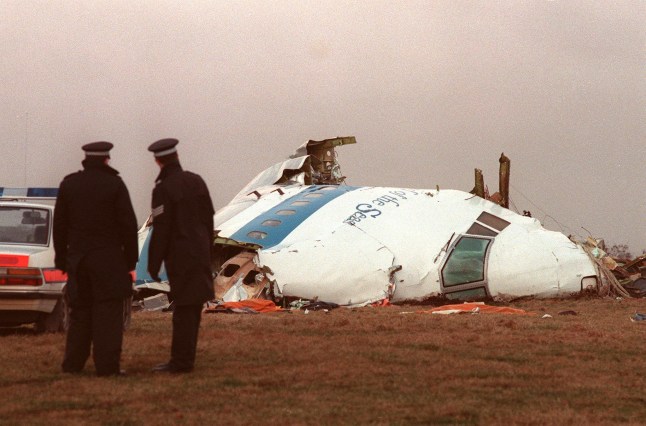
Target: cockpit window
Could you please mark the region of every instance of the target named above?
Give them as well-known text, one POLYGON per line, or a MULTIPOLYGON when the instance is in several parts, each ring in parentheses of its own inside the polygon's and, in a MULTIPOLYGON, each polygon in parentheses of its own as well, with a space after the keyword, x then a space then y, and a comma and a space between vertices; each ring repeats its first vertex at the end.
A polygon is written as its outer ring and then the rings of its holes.
POLYGON ((510 225, 510 222, 486 212, 483 211, 477 219, 477 221, 485 224, 499 231, 503 230, 510 225))
POLYGON ((0 207, 0 243, 40 245, 47 245, 49 236, 50 222, 50 215, 49 210, 23 207, 0 207))
POLYGON ((484 269, 486 252, 491 240, 487 239, 467 237, 462 237, 459 242, 455 246, 442 270, 443 285, 446 287, 482 281, 484 280, 484 269))
POLYGON ((467 234, 475 235, 479 235, 495 237, 498 233, 498 232, 492 230, 476 222, 474 222, 471 227, 467 230, 467 234))
POLYGON ((445 296, 448 300, 467 300, 471 301, 480 300, 486 300, 488 296, 486 291, 484 287, 478 287, 474 288, 450 293, 446 293, 445 296))

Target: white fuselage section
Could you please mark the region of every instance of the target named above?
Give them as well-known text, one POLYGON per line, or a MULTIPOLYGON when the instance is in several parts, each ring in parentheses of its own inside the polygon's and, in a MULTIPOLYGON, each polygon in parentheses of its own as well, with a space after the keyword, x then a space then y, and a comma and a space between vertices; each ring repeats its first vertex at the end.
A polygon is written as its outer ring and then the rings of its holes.
POLYGON ((294 184, 290 186, 268 186, 251 195, 238 197, 215 215, 215 225, 219 237, 259 246, 256 260, 283 295, 313 299, 345 305, 361 305, 386 298, 396 301, 442 296, 464 300, 483 297, 514 296, 560 296, 580 291, 588 284, 594 284, 597 273, 593 262, 581 248, 562 234, 544 229, 536 219, 522 216, 469 193, 455 190, 425 190, 381 187, 315 186, 294 184))

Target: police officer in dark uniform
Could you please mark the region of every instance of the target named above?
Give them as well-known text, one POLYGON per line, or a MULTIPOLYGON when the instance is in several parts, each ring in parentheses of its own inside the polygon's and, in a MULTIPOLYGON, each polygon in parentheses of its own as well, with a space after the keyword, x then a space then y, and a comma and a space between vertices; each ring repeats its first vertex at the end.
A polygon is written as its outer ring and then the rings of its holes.
POLYGON ((153 152, 157 163, 161 169, 152 194, 152 205, 153 227, 148 256, 148 271, 153 279, 159 281, 159 271, 164 261, 170 284, 170 298, 173 303, 173 327, 170 362, 154 366, 153 371, 164 371, 174 373, 184 373, 192 371, 194 366, 201 314, 205 302, 214 298, 213 281, 211 267, 211 251, 213 240, 213 219, 214 211, 211 198, 206 184, 199 175, 183 170, 178 159, 176 146, 178 139, 162 139, 150 145, 147 150, 153 152))
POLYGON ((90 353, 91 345, 97 376, 121 375, 120 364, 123 335, 124 305, 132 292, 132 280, 129 272, 135 269, 138 258, 137 222, 128 191, 117 171, 108 165, 112 143, 106 142, 95 142, 82 146, 86 156, 82 163, 85 170, 66 176, 61 182, 55 206, 53 232, 56 267, 68 273, 67 294, 70 310, 70 319, 62 368, 64 372, 75 373, 82 371, 90 353))

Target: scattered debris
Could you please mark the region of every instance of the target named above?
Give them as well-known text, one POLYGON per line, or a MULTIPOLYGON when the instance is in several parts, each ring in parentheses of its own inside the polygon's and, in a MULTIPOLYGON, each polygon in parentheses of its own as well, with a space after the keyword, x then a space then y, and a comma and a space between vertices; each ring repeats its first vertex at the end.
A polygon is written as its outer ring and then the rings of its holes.
POLYGON ((640 298, 646 296, 646 279, 641 277, 637 279, 624 285, 624 288, 630 293, 632 297, 640 298))
POLYGON ((646 319, 646 314, 640 313, 636 313, 630 318, 632 322, 636 322, 645 321, 646 319))
POLYGON ((595 262, 601 279, 601 284, 599 287, 599 294, 605 296, 609 296, 629 298, 634 297, 643 297, 646 289, 646 280, 642 280, 646 274, 646 266, 644 266, 646 255, 641 256, 627 263, 622 263, 623 260, 615 259, 608 255, 605 249, 605 244, 603 239, 595 239, 589 236, 584 242, 580 244, 588 254, 595 262))
POLYGON ((167 293, 160 293, 155 295, 138 300, 133 301, 133 305, 139 310, 152 311, 161 311, 168 308, 170 304, 167 293))
POLYGON ((337 304, 317 301, 313 301, 311 302, 306 302, 301 305, 299 309, 310 310, 315 311, 322 310, 327 311, 338 308, 340 306, 337 304))
POLYGON ((246 300, 232 302, 212 303, 208 303, 204 311, 206 313, 243 313, 254 314, 284 311, 281 307, 275 305, 272 301, 263 299, 248 299, 246 300))
POLYGON ((474 314, 483 313, 511 314, 522 315, 534 315, 536 314, 520 309, 503 306, 493 306, 478 302, 476 303, 469 303, 446 305, 428 310, 419 311, 420 313, 441 314, 468 313, 474 314))

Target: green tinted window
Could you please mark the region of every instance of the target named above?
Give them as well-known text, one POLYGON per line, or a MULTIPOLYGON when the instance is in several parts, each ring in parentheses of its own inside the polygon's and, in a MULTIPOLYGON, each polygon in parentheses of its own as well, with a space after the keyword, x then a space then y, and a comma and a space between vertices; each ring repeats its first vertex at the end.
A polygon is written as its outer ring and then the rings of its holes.
POLYGON ((488 297, 486 291, 484 287, 478 287, 476 288, 444 294, 448 300, 460 300, 467 301, 484 300, 488 297))
POLYGON ((443 282, 445 287, 476 282, 484 280, 484 262, 486 253, 490 240, 486 239, 463 237, 456 245, 451 254, 442 271, 443 282))

